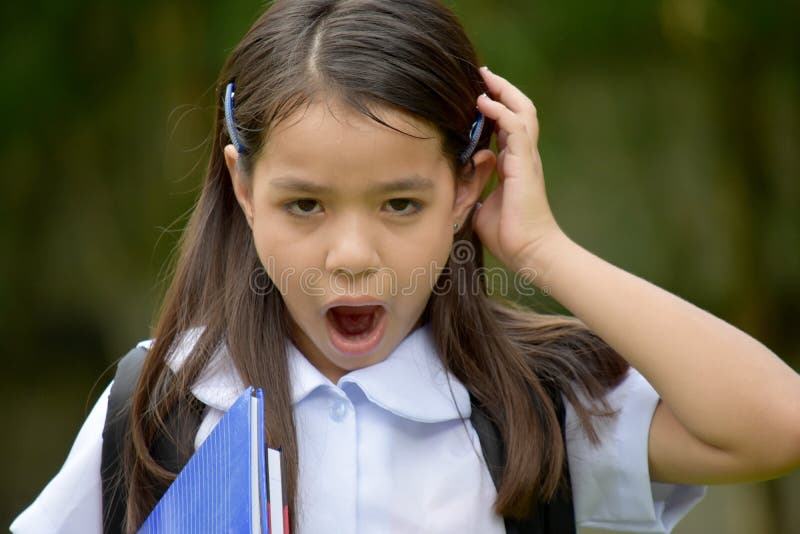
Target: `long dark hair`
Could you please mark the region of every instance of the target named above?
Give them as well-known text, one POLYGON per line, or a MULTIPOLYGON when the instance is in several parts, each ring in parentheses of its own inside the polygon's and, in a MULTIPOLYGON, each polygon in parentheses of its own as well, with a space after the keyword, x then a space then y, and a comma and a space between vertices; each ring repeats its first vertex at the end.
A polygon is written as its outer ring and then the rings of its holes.
MULTIPOLYGON (((457 180, 468 180, 475 167, 462 169, 457 157, 469 143, 468 134, 475 115, 475 97, 485 90, 474 49, 455 15, 438 0, 278 0, 257 20, 226 61, 218 81, 215 131, 208 170, 202 192, 181 240, 179 257, 152 336, 154 340, 131 402, 131 439, 125 454, 128 495, 127 529, 132 532, 143 522, 160 494, 176 475, 153 458, 153 443, 167 434, 166 418, 192 408, 190 387, 216 350, 225 346, 244 383, 264 388, 269 446, 281 446, 286 462, 289 507, 293 527, 298 467, 298 448, 293 420, 285 346, 290 324, 280 291, 252 291, 251 276, 261 267, 247 222, 236 201, 222 149, 230 140, 223 124, 222 92, 229 81, 235 80, 235 120, 243 147, 240 164, 248 175, 272 127, 321 93, 335 96, 354 109, 386 125, 373 111, 374 106, 390 106, 430 123, 441 136, 441 146, 457 180), (184 334, 197 325, 205 328, 179 372, 173 374, 165 364, 184 334)), ((457 291, 433 292, 424 311, 442 361, 485 408, 499 429, 506 447, 507 461, 494 510, 502 516, 524 516, 532 502, 553 497, 561 482, 565 450, 552 397, 562 393, 574 407, 589 436, 595 440, 591 416, 611 414, 603 396, 607 388, 619 382, 627 368, 625 361, 574 317, 543 315, 488 295, 484 284, 476 295, 457 291)), ((446 284, 449 277, 473 281, 482 265, 481 253, 465 262, 448 262, 436 284, 446 284)), ((469 218, 455 237, 483 249, 469 218)), ((488 147, 493 125, 490 121, 484 129, 477 149, 488 147)), ((176 446, 189 451, 192 440, 176 439, 176 446)))

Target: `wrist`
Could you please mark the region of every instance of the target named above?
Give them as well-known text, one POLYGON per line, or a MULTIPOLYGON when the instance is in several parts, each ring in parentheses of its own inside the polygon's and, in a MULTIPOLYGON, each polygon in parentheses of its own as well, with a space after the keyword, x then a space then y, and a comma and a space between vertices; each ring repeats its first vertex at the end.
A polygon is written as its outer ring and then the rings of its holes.
POLYGON ((561 257, 577 246, 564 232, 558 228, 552 232, 541 237, 526 248, 520 256, 520 260, 515 270, 527 283, 535 285, 541 289, 548 290, 553 280, 556 265, 561 257))

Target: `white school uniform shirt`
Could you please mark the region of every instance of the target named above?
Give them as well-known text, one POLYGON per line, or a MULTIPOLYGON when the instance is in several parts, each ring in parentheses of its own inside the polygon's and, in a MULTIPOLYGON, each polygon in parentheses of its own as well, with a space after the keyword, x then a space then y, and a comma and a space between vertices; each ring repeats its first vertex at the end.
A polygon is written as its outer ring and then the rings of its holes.
MULTIPOLYGON (((497 493, 482 455, 479 439, 469 420, 471 406, 467 389, 451 374, 445 371, 437 355, 428 323, 409 334, 383 362, 347 373, 335 384, 320 373, 289 340, 287 346, 299 453, 297 534, 338 533, 440 533, 467 532, 503 534, 504 521, 491 510, 497 493)), ((600 447, 592 446, 581 428, 573 408, 566 402, 566 443, 577 525, 630 532, 668 532, 705 495, 705 486, 651 483, 648 472, 648 431, 659 395, 639 373, 631 369, 621 384, 607 394, 610 404, 621 411, 614 419, 596 418, 596 427, 602 440, 600 447)), ((60 533, 101 534, 102 486, 100 472, 103 430, 110 384, 87 417, 61 470, 11 526, 12 533, 60 533)), ((194 443, 198 447, 245 388, 224 348, 216 353, 191 392, 207 406, 194 443)), ((200 330, 190 331, 169 362, 171 368, 178 369, 200 330)), ((152 339, 138 344, 149 349, 152 339)))

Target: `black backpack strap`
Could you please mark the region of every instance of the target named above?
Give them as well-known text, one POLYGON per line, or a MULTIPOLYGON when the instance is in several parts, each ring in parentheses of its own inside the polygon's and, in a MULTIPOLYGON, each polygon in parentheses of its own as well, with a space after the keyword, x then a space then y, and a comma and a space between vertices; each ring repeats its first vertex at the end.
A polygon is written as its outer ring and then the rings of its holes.
POLYGON ((493 423, 481 405, 470 393, 472 403, 470 420, 479 438, 483 455, 492 479, 496 488, 500 486, 505 458, 505 454, 504 445, 497 426, 493 423))
MULTIPOLYGON (((564 486, 551 501, 534 503, 527 517, 522 519, 504 518, 506 534, 575 534, 576 528, 569 474, 568 464, 566 454, 563 468, 564 486)), ((505 459, 505 447, 497 427, 477 400, 470 394, 472 405, 470 420, 478 435, 484 457, 491 476, 496 488, 500 486, 505 459)), ((565 426, 566 411, 560 393, 552 395, 561 428, 562 438, 566 447, 565 426)))
MULTIPOLYGON (((103 534, 121 534, 127 511, 127 490, 123 462, 124 447, 129 438, 130 424, 130 403, 147 354, 147 349, 137 347, 128 352, 119 362, 109 398, 103 438, 101 468, 103 517, 103 534)), ((160 465, 174 473, 179 473, 194 452, 193 442, 200 424, 204 407, 203 403, 189 394, 185 400, 186 404, 180 403, 165 420, 168 435, 160 434, 155 438, 151 449, 153 457, 160 465)), ((154 489, 154 495, 158 500, 169 486, 165 486, 154 489)))
POLYGON ((103 530, 104 534, 121 534, 127 507, 127 488, 124 480, 123 461, 124 446, 129 429, 130 400, 147 354, 146 348, 136 347, 127 353, 119 362, 109 396, 107 412, 103 434, 101 470, 102 488, 103 530))
MULTIPOLYGON (((565 448, 565 452, 562 473, 563 485, 549 503, 539 503, 538 512, 544 521, 543 533, 576 534, 576 528, 575 514, 572 497, 572 490, 568 459, 566 453, 567 445, 565 428, 566 416, 566 410, 560 391, 551 394, 555 407, 559 422, 562 439, 565 448)), ((520 532, 529 532, 523 528, 526 523, 522 522, 520 532)))

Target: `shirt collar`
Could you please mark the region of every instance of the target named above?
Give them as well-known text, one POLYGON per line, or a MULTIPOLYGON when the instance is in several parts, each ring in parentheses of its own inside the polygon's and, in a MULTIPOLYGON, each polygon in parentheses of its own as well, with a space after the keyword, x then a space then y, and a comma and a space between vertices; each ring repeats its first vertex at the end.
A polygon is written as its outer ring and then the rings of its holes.
MULTIPOLYGON (((230 408, 246 388, 239 375, 225 345, 221 344, 210 358, 208 363, 191 388, 191 392, 198 400, 211 407, 219 410, 226 411, 230 408)), ((178 342, 175 349, 167 360, 167 364, 173 372, 178 372, 205 328, 201 326, 188 330, 178 342)))
POLYGON ((422 422, 437 422, 470 417, 471 411, 470 399, 467 390, 455 376, 446 371, 436 350, 428 322, 406 337, 384 361, 353 371, 342 377, 339 382, 340 387, 347 382, 357 384, 371 402, 401 417, 422 422))
MULTIPOLYGON (((315 368, 292 342, 287 339, 287 352, 292 385, 292 401, 295 405, 302 402, 310 393, 320 387, 341 388, 348 383, 357 385, 372 403, 400 417, 421 422, 438 422, 469 417, 471 413, 470 396, 463 384, 451 373, 444 369, 435 347, 429 324, 426 323, 407 336, 382 362, 350 372, 342 377, 336 385, 315 368)), ((194 396, 207 405, 223 411, 229 409, 245 388, 223 344, 210 358, 209 363, 191 389, 194 396)), ((179 369, 202 331, 202 326, 188 331, 179 343, 168 364, 173 371, 179 369)))

